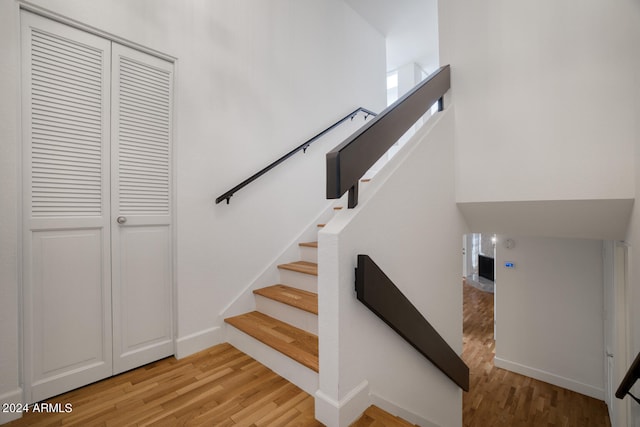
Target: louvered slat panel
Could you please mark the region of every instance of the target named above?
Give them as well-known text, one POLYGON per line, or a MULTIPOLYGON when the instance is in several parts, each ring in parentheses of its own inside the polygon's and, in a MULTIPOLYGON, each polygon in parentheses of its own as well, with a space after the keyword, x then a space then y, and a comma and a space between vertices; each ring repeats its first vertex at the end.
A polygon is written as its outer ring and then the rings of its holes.
POLYGON ((34 29, 32 35, 31 66, 32 175, 31 196, 33 217, 82 216, 100 216, 102 212, 102 150, 101 146, 103 126, 101 117, 103 92, 102 84, 103 60, 101 51, 82 44, 34 29))
POLYGON ((119 110, 118 124, 119 146, 118 150, 119 194, 119 211, 121 215, 133 214, 166 215, 170 214, 170 187, 169 183, 170 161, 170 123, 169 123, 171 75, 168 71, 156 68, 120 55, 119 60, 119 110))

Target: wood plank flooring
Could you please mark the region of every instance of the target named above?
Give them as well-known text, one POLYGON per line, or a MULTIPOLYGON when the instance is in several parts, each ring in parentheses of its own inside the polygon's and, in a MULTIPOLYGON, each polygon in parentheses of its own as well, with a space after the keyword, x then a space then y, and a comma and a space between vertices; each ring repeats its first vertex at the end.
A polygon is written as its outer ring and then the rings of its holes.
MULTIPOLYGON (((97 426, 179 426, 322 426, 314 417, 314 402, 312 397, 229 344, 222 344, 180 360, 168 358, 50 399, 49 403, 72 404, 71 413, 27 413, 20 419, 5 425, 10 427, 97 426)), ((464 347, 463 358, 470 368, 471 374, 470 392, 463 394, 463 426, 484 427, 544 426, 589 427, 610 426, 604 402, 494 367, 493 314, 493 296, 464 284, 464 347)), ((355 426, 388 426, 367 412, 355 426)))
POLYGON ((549 427, 555 426, 578 427, 591 427, 610 426, 607 409, 604 402, 556 386, 495 367, 493 361, 495 353, 495 342, 493 338, 493 294, 485 292, 464 283, 464 317, 463 321, 464 341, 463 359, 470 369, 470 391, 463 394, 463 425, 472 427, 499 426, 512 427, 516 426, 549 427))
POLYGON ((416 426, 399 417, 392 415, 376 406, 370 406, 358 420, 352 423, 350 427, 416 427, 416 426))
POLYGON ((72 413, 27 413, 20 419, 4 425, 9 427, 92 426, 218 426, 323 426, 314 419, 314 401, 312 397, 229 344, 222 344, 180 360, 168 358, 50 399, 51 403, 72 404, 72 413))

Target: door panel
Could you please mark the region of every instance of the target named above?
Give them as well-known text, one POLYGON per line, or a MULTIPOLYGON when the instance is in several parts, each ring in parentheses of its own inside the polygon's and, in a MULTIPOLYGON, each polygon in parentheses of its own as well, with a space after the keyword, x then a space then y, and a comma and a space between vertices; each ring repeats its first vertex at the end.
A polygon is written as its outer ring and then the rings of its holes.
POLYGON ((115 312, 120 324, 116 329, 122 332, 115 335, 114 348, 120 352, 115 354, 115 372, 120 372, 145 363, 173 354, 172 326, 171 319, 171 287, 170 283, 171 263, 169 227, 163 226, 124 226, 119 231, 119 285, 115 294, 119 304, 115 312))
POLYGON ((111 375, 112 365, 111 294, 109 202, 110 198, 109 141, 110 42, 29 13, 23 12, 22 17, 23 68, 24 202, 24 310, 25 384, 27 401, 36 401, 111 375))
POLYGON ((32 248, 34 271, 31 290, 33 312, 37 320, 33 325, 34 336, 33 345, 33 401, 43 397, 57 394, 62 391, 111 375, 111 325, 104 319, 110 319, 110 313, 103 302, 108 295, 108 284, 103 279, 103 258, 102 249, 105 245, 103 232, 100 228, 79 230, 34 231, 32 248))
POLYGON ((112 210, 112 226, 114 345, 114 372, 118 373, 173 354, 172 288, 171 169, 171 142, 172 64, 114 43, 113 48, 112 131, 113 187, 112 210))

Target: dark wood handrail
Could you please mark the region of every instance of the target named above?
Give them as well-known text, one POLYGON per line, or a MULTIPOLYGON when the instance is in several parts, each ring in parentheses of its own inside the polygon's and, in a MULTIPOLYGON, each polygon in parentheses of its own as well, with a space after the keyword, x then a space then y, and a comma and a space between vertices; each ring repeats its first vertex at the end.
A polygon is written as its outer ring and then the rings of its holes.
POLYGON ((306 152, 306 149, 314 142, 347 120, 352 119, 359 113, 361 112, 365 113, 365 120, 370 116, 376 116, 377 114, 369 110, 362 107, 359 107, 321 132, 317 134, 289 152, 254 174, 215 199, 216 205, 225 200, 228 205, 232 196, 238 191, 243 188, 300 151, 306 152))
POLYGON ((469 369, 463 361, 414 306, 373 261, 368 255, 358 255, 356 273, 356 293, 358 299, 454 382, 465 391, 469 391, 469 369))
POLYGON ((640 404, 640 400, 629 392, 635 383, 640 377, 640 351, 634 361, 625 375, 615 394, 618 399, 622 399, 628 394, 635 400, 640 404))
POLYGON ((356 132, 326 155, 327 184, 326 193, 328 199, 337 199, 349 191, 348 208, 356 207, 357 201, 358 181, 397 140, 435 103, 439 102, 439 111, 443 106, 442 98, 450 87, 450 66, 446 65, 440 68, 393 104, 388 107, 366 126, 356 132))

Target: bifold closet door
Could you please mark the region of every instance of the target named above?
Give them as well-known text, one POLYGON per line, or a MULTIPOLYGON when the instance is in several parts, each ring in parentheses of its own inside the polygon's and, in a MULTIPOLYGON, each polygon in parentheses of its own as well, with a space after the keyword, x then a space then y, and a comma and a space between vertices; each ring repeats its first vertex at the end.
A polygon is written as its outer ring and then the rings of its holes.
POLYGON ((27 12, 22 12, 23 90, 23 192, 24 236, 23 240, 24 362, 25 400, 35 402, 174 354, 173 338, 171 124, 173 64, 104 39, 27 12))
POLYGON ((112 375, 111 261, 110 238, 109 99, 110 95, 110 42, 100 38, 23 11, 22 17, 23 105, 23 216, 24 220, 23 259, 24 340, 25 356, 24 371, 27 402, 34 402, 112 375))
POLYGON ((163 60, 114 43, 112 54, 112 173, 113 177, 112 196, 112 229, 114 360, 114 373, 119 373, 173 354, 172 277, 171 119, 173 64, 163 60))

